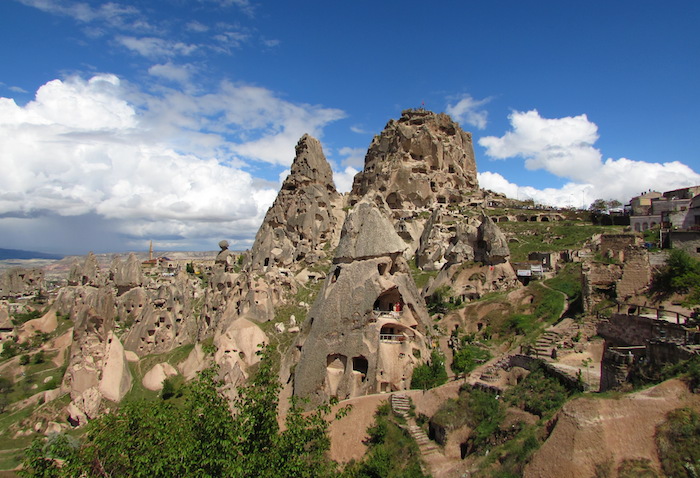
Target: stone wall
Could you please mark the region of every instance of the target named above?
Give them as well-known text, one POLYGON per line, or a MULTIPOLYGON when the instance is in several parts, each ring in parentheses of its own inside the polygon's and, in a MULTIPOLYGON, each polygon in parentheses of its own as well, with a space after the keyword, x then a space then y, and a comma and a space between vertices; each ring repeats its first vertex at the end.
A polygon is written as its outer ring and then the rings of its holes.
POLYGON ((687 329, 683 326, 666 321, 653 318, 634 315, 618 314, 613 314, 611 318, 598 323, 597 328, 597 333, 609 343, 616 346, 625 346, 644 345, 651 340, 660 337, 685 341, 687 334, 687 329))

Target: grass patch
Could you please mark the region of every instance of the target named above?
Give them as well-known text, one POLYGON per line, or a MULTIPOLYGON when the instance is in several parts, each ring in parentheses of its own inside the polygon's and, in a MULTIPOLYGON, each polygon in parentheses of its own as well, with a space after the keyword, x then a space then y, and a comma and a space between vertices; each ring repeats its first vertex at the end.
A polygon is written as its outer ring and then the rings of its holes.
POLYGON ((570 391, 558 380, 546 374, 543 368, 539 367, 532 371, 517 385, 506 391, 504 395, 504 400, 508 403, 538 416, 543 417, 551 416, 571 395, 570 391))
POLYGON ((417 267, 415 257, 409 261, 410 272, 413 279, 418 290, 422 290, 430 281, 432 279, 438 275, 439 271, 425 271, 417 267))

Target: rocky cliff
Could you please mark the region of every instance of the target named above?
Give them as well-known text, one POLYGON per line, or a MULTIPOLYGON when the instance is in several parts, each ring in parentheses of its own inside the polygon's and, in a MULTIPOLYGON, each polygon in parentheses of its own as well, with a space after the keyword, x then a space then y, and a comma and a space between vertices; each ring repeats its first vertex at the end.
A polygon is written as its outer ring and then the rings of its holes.
POLYGON ((395 210, 412 210, 433 207, 437 204, 462 204, 467 196, 478 189, 477 174, 471 135, 463 130, 447 115, 434 113, 423 109, 403 110, 400 120, 390 120, 381 134, 374 138, 366 155, 364 169, 355 177, 351 194, 351 203, 357 202, 361 197, 378 195, 384 198, 389 207, 395 210))
POLYGON ((271 266, 288 267, 300 262, 312 264, 328 255, 328 250, 332 250, 338 242, 339 231, 344 217, 341 195, 336 191, 330 166, 324 155, 319 141, 308 135, 304 135, 296 146, 296 155, 291 167, 290 173, 283 183, 276 199, 268 211, 257 235, 251 251, 250 268, 256 270, 271 266))

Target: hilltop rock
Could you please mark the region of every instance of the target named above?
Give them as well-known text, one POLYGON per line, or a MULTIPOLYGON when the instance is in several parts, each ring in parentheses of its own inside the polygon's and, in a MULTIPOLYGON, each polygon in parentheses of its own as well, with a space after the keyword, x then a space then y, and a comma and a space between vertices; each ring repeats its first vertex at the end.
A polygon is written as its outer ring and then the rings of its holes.
POLYGON ((390 120, 380 135, 375 136, 366 155, 364 169, 355 177, 351 194, 351 205, 364 196, 380 195, 393 210, 412 210, 431 207, 437 204, 461 204, 468 195, 478 189, 477 175, 471 135, 463 130, 449 116, 420 109, 404 110, 399 120, 390 120))
POLYGON ((332 268, 303 326, 303 336, 297 344, 301 349, 301 354, 294 376, 294 394, 310 398, 314 404, 335 396, 342 399, 371 393, 409 389, 413 368, 426 359, 430 322, 423 302, 410 275, 408 265, 401 254, 405 244, 379 210, 371 202, 363 202, 350 212, 343 229, 343 233, 332 268))
POLYGON ((390 220, 373 204, 365 201, 359 204, 353 209, 353 213, 348 216, 342 227, 341 238, 336 251, 334 262, 350 262, 354 260, 400 254, 407 248, 406 244, 396 232, 390 220))
POLYGON ((332 176, 332 171, 324 155, 319 141, 308 135, 304 135, 299 141, 296 147, 296 157, 275 201, 268 211, 255 239, 250 258, 250 268, 254 270, 270 266, 287 267, 299 262, 313 263, 326 256, 326 249, 332 250, 338 242, 339 229, 344 217, 342 209, 342 196, 336 191, 332 176))

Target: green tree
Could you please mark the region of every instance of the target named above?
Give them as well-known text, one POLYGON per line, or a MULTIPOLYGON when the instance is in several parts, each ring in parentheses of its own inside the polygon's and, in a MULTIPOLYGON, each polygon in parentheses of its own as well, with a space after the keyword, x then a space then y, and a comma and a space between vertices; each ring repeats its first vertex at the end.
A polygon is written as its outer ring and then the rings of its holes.
POLYGON ((31 477, 113 476, 128 477, 162 477, 183 476, 206 477, 284 477, 288 476, 315 477, 333 476, 335 471, 324 455, 329 447, 326 416, 330 410, 329 403, 308 414, 302 412, 297 402, 293 403, 286 420, 286 431, 280 432, 277 422, 278 394, 280 386, 272 369, 269 352, 265 349, 258 371, 249 383, 238 389, 239 397, 233 404, 236 412, 232 415, 227 399, 218 391, 217 372, 214 368, 206 370, 194 381, 186 385, 182 401, 160 400, 153 402, 143 401, 128 403, 115 412, 105 415, 89 424, 86 439, 80 447, 63 449, 50 455, 45 441, 37 438, 27 451, 21 475, 31 477))
POLYGON ((686 294, 686 297, 682 304, 686 306, 692 306, 700 303, 700 261, 692 257, 686 252, 680 249, 672 249, 667 260, 665 265, 654 274, 650 288, 650 292, 658 298, 663 299, 668 297, 674 293, 686 294))
POLYGON ((421 389, 425 390, 433 388, 446 383, 447 379, 447 373, 444 364, 444 358, 438 349, 433 349, 431 353, 431 357, 429 362, 418 366, 414 368, 411 381, 411 389, 421 389))
POLYGON ((461 349, 455 352, 451 366, 452 370, 459 375, 466 375, 476 368, 477 365, 485 362, 491 358, 489 351, 477 346, 465 344, 461 349))

